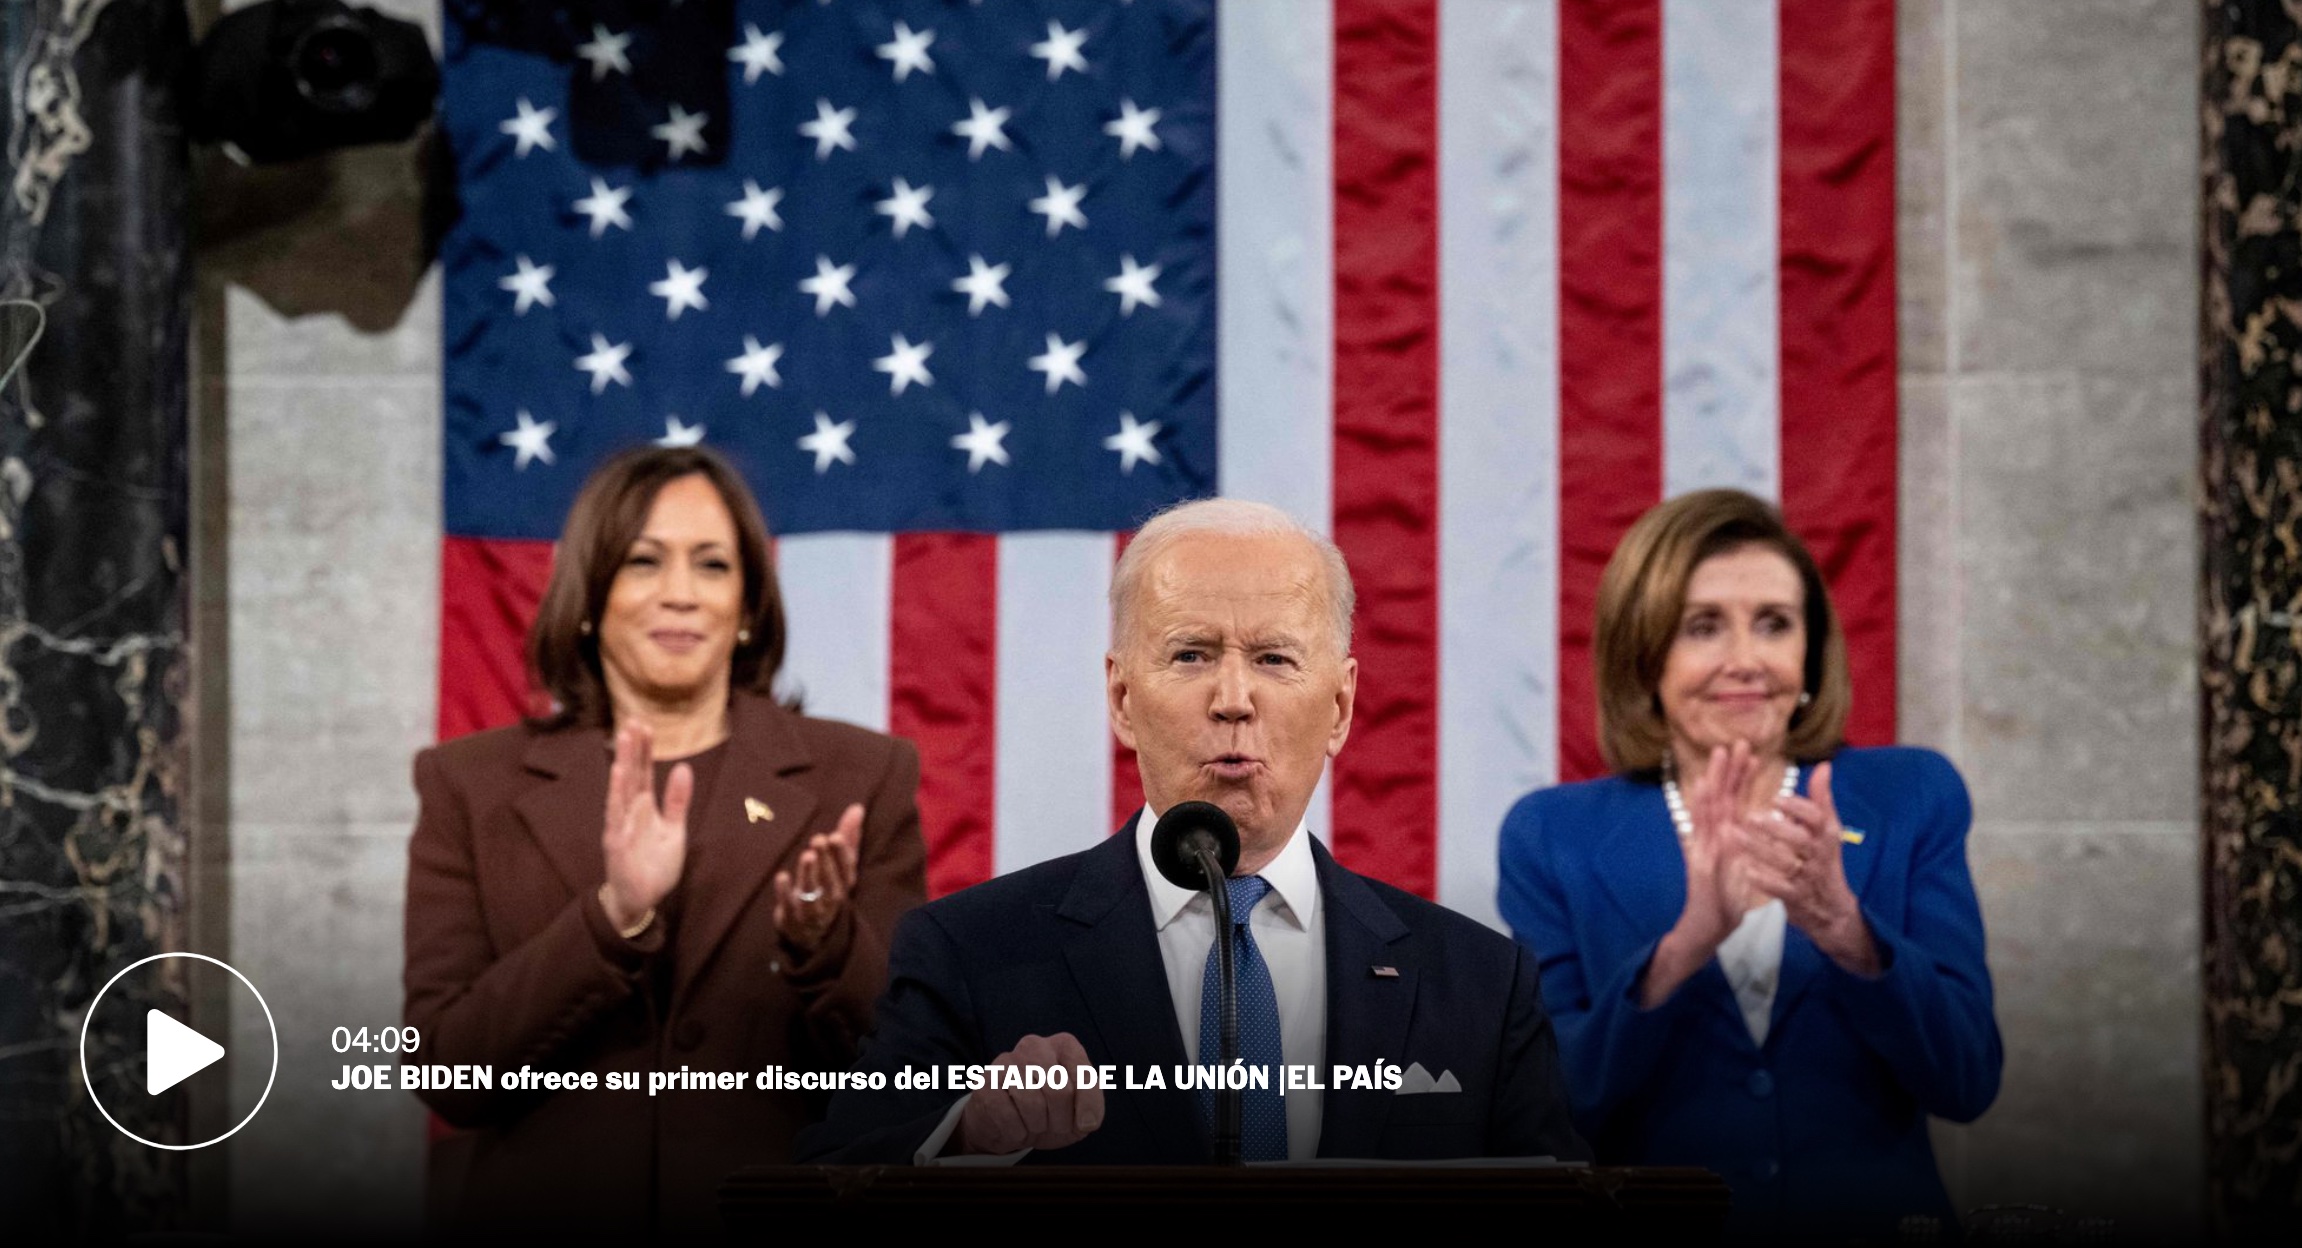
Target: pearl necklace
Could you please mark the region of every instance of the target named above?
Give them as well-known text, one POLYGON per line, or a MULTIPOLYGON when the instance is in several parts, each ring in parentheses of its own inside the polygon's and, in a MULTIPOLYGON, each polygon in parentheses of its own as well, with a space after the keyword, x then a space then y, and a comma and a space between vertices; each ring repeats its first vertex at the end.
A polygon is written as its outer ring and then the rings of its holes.
MULTIPOLYGON (((1678 838, 1683 843, 1691 840, 1694 834, 1693 821, 1685 803, 1675 775, 1675 764, 1671 755, 1666 752, 1662 762, 1664 800, 1678 838)), ((1786 765, 1778 797, 1787 797, 1795 795, 1801 769, 1794 763, 1786 765)))

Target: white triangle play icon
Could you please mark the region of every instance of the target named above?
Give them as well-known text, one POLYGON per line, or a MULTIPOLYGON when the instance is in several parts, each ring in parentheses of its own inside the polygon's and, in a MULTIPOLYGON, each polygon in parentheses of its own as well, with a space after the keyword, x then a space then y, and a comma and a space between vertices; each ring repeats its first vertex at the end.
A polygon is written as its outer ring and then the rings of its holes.
POLYGON ((215 1062, 225 1055, 225 1048, 158 1010, 147 1011, 147 1094, 157 1095, 215 1062))

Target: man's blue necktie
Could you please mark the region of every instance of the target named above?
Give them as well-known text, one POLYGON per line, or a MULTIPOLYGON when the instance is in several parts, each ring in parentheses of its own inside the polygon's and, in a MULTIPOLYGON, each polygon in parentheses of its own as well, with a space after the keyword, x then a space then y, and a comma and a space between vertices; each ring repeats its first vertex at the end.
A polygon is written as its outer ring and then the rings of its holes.
MULTIPOLYGON (((1271 887, 1261 876, 1228 879, 1236 980, 1240 1059, 1250 1068, 1260 1066, 1269 1074, 1268 1088, 1249 1088, 1243 1092, 1241 1144, 1243 1160, 1286 1160, 1288 1153, 1286 1114, 1280 1088, 1283 1058, 1278 1010, 1270 972, 1251 934, 1248 919, 1271 887)), ((1220 993, 1217 948, 1211 946, 1203 973, 1198 1061, 1205 1066, 1220 1062, 1220 993)), ((1197 1093, 1202 1120, 1212 1128, 1215 1091, 1204 1086, 1197 1093)))

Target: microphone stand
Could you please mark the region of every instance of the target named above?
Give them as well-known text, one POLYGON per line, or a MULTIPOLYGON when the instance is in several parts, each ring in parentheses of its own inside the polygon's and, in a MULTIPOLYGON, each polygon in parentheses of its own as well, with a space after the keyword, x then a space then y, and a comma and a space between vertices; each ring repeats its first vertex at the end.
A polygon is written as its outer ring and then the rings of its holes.
MULTIPOLYGON (((1233 930, 1226 875, 1209 837, 1192 846, 1208 888, 1218 931, 1216 941, 1219 988, 1219 1066, 1226 1072, 1239 1058, 1236 970, 1234 965, 1233 930)), ((1243 1092, 1220 1081, 1214 1093, 1213 1138, 1213 1163, 1231 1167, 1242 1164, 1243 1092)), ((1200 1053, 1200 1062, 1208 1062, 1208 1054, 1200 1053)))

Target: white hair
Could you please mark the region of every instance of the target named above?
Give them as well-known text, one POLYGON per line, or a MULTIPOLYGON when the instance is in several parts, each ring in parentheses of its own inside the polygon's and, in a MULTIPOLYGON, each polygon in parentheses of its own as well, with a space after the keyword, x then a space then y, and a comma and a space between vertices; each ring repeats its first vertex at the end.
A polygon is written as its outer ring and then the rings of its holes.
POLYGON ((1178 503, 1156 514, 1138 529, 1114 568, 1109 594, 1114 649, 1130 637, 1148 569, 1166 548, 1185 536, 1210 535, 1237 537, 1294 537, 1312 546, 1323 566, 1332 629, 1340 654, 1349 654, 1356 594, 1345 558, 1333 542, 1277 507, 1249 500, 1209 498, 1178 503))

